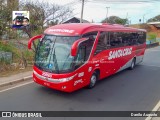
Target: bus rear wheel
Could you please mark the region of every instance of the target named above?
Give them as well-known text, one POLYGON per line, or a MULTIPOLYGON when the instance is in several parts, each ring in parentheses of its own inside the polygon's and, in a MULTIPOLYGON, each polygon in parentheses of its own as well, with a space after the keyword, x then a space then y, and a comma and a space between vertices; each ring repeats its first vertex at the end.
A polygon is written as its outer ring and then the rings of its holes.
POLYGON ((131 63, 131 67, 130 65, 129 69, 132 70, 135 68, 136 63, 136 59, 134 57, 131 63))
POLYGON ((90 84, 88 86, 89 89, 93 88, 94 87, 95 87, 98 77, 97 78, 97 74, 98 73, 94 72, 91 77, 90 80, 90 84))

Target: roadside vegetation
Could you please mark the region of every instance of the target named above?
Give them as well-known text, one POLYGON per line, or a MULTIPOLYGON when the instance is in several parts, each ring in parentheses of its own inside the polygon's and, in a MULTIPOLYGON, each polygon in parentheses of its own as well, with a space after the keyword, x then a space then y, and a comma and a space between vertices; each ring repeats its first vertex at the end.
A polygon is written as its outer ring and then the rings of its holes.
POLYGON ((9 75, 13 73, 26 71, 31 70, 34 62, 34 51, 28 49, 27 47, 28 41, 31 37, 35 35, 42 34, 45 29, 50 26, 53 25, 64 22, 64 21, 72 16, 72 9, 68 7, 64 6, 60 6, 55 4, 50 4, 45 1, 46 2, 33 1, 29 1, 23 2, 25 1, 19 1, 19 4, 7 4, 7 0, 0 0, 0 52, 0 76, 4 76, 9 75), (12 11, 30 11, 30 24, 28 28, 22 29, 12 29, 12 11), (12 57, 9 60, 5 58, 3 54, 7 53, 7 52, 11 53, 12 57))
MULTIPOLYGON (((12 53, 12 59, 7 59, 3 57, 1 57, 0 62, 0 73, 5 73, 6 71, 9 72, 17 71, 24 69, 22 70, 26 69, 31 68, 33 64, 34 53, 33 51, 29 51, 27 48, 27 46, 21 44, 15 41, 10 42, 6 41, 0 41, 0 50, 1 52, 5 52, 5 53, 7 52, 12 53)), ((1 77, 3 74, 0 75, 1 77)))

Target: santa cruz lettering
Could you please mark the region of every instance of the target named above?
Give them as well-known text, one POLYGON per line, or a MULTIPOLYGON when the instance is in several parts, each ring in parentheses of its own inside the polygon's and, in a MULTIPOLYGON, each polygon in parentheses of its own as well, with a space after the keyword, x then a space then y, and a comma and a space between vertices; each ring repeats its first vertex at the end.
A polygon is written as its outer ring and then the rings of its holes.
POLYGON ((69 33, 73 33, 74 31, 75 30, 62 29, 49 29, 48 32, 60 32, 69 33))
POLYGON ((108 60, 112 60, 113 59, 118 58, 129 55, 132 53, 132 48, 127 48, 118 50, 110 51, 109 54, 108 60))

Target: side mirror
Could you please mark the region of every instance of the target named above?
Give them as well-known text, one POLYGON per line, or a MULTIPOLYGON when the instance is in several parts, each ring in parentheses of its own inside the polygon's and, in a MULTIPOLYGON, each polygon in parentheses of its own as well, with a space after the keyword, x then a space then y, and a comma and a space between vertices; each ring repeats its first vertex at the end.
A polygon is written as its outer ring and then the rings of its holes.
POLYGON ((73 43, 73 44, 71 48, 71 56, 76 56, 78 51, 79 44, 84 41, 88 40, 88 38, 82 38, 77 40, 73 43))
POLYGON ((42 38, 43 35, 37 35, 39 36, 35 36, 31 38, 28 42, 28 49, 32 49, 31 48, 33 42, 34 48, 35 46, 34 42, 37 38, 38 39, 42 38))

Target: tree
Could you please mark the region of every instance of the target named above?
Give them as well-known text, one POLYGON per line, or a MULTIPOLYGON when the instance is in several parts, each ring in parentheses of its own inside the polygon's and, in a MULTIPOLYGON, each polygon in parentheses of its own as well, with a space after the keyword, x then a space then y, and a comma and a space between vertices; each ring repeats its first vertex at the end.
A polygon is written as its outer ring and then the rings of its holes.
POLYGON ((158 15, 154 17, 149 19, 147 22, 156 22, 160 21, 160 15, 158 15))
POLYGON ((5 0, 0 0, 0 12, 1 10, 0 15, 0 40, 2 36, 2 35, 6 33, 5 32, 9 31, 8 30, 7 28, 9 27, 9 24, 12 17, 10 14, 11 13, 11 9, 9 8, 8 7, 6 3, 5 5, 5 0))
POLYGON ((102 19, 102 23, 106 23, 107 20, 107 24, 108 23, 115 24, 122 24, 123 25, 128 24, 128 19, 123 19, 117 16, 111 16, 107 19, 107 18, 103 20, 102 19))
POLYGON ((19 2, 19 7, 14 8, 9 6, 6 2, 8 0, 0 0, 0 37, 1 39, 2 35, 3 33, 4 35, 7 31, 7 35, 8 35, 8 31, 12 30, 10 29, 5 29, 10 27, 12 20, 12 11, 13 9, 17 9, 26 11, 30 11, 30 26, 27 28, 22 28, 23 31, 27 33, 30 38, 32 36, 31 33, 36 32, 35 34, 42 33, 40 32, 44 31, 44 26, 48 23, 52 23, 49 25, 53 25, 64 22, 67 19, 72 16, 72 13, 73 9, 69 7, 62 6, 50 3, 44 2, 39 2, 38 0, 33 2, 33 1, 26 2, 22 1, 19 2))
POLYGON ((41 3, 37 1, 35 2, 30 2, 32 1, 25 3, 27 4, 22 5, 21 9, 24 10, 30 11, 30 22, 32 25, 36 25, 37 26, 43 30, 45 28, 43 28, 45 24, 50 23, 48 22, 52 21, 52 24, 62 23, 63 21, 67 19, 72 15, 72 11, 73 11, 71 8, 63 6, 60 6, 58 5, 45 2, 41 2, 41 3))

